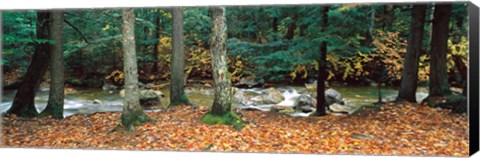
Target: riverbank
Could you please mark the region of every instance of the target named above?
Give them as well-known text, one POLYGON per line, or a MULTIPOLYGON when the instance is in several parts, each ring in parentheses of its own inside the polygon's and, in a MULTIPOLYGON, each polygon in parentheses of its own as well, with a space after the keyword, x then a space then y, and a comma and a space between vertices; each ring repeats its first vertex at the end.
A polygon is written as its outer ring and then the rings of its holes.
POLYGON ((60 120, 45 118, 24 119, 13 116, 3 118, 2 141, 4 147, 49 148, 115 149, 134 150, 160 150, 203 151, 303 153, 330 154, 408 155, 443 156, 468 156, 468 123, 466 115, 452 114, 447 110, 422 106, 417 104, 397 105, 388 102, 377 110, 366 110, 359 114, 351 115, 299 118, 292 117, 276 113, 253 111, 242 111, 239 115, 242 119, 251 122, 238 132, 230 126, 220 125, 209 126, 200 122, 200 118, 208 112, 208 107, 199 105, 196 109, 186 106, 175 107, 171 109, 163 109, 158 112, 148 112, 147 115, 157 121, 137 127, 136 131, 129 133, 109 133, 119 122, 120 112, 97 113, 90 115, 79 114, 60 120))

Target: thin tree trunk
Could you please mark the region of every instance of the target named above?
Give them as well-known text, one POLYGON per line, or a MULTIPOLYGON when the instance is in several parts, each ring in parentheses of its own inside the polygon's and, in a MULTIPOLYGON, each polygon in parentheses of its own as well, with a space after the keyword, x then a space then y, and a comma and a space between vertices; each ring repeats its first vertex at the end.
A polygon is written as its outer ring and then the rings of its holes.
POLYGON ((277 33, 278 31, 278 18, 276 17, 274 17, 272 21, 272 26, 273 32, 277 33))
POLYGON ((171 77, 170 92, 171 92, 170 96, 170 100, 171 106, 175 105, 190 104, 190 102, 187 97, 184 90, 185 82, 184 78, 185 76, 184 68, 185 66, 183 38, 183 15, 181 7, 174 7, 172 10, 172 24, 173 22, 172 29, 172 51, 173 51, 171 59, 171 73, 172 71, 171 77))
POLYGON ((60 119, 63 118, 64 100, 64 70, 63 37, 63 29, 64 27, 63 22, 64 16, 63 11, 51 11, 52 26, 50 31, 51 35, 51 39, 53 39, 55 43, 53 45, 50 57, 50 76, 51 80, 50 85, 49 98, 48 103, 45 109, 42 113, 42 115, 50 115, 54 118, 60 119))
POLYGON ((125 94, 124 105, 121 117, 121 123, 126 130, 132 130, 136 125, 140 125, 144 123, 150 119, 144 114, 144 113, 140 105, 138 93, 138 75, 136 53, 135 48, 135 44, 134 25, 135 19, 133 9, 129 8, 127 9, 122 9, 122 18, 123 22, 122 27, 122 41, 124 62, 125 84, 124 86, 125 90, 125 94))
POLYGON ((401 101, 416 102, 416 91, 417 87, 418 75, 419 57, 421 53, 422 47, 423 36, 425 19, 426 5, 414 5, 412 12, 412 21, 410 27, 410 33, 408 39, 408 43, 407 52, 405 56, 404 66, 399 93, 395 101, 401 101))
MULTIPOLYGON (((33 56, 32 60, 23 79, 23 81, 14 98, 12 106, 7 112, 7 114, 14 114, 21 117, 34 117, 38 115, 38 113, 34 104, 34 100, 35 94, 46 71, 48 66, 50 53, 51 45, 45 42, 35 44, 35 52, 33 56)), ((37 14, 36 26, 37 36, 37 40, 49 40, 50 22, 50 13, 48 12, 39 11, 37 14)))
POLYGON ((451 14, 452 5, 448 4, 436 4, 435 7, 433 24, 432 29, 431 54, 430 66, 429 87, 429 96, 443 96, 451 94, 448 81, 446 60, 448 48, 447 43, 449 30, 448 29, 449 21, 451 14))
POLYGON ((292 21, 289 26, 288 24, 287 34, 285 34, 285 38, 289 40, 292 40, 295 35, 295 31, 297 28, 297 15, 294 11, 293 9, 291 15, 292 21))
MULTIPOLYGON (((318 64, 319 62, 319 70, 317 78, 317 99, 316 112, 318 116, 322 116, 326 115, 326 111, 325 106, 326 102, 325 97, 325 83, 327 71, 327 62, 326 58, 327 54, 327 42, 323 41, 320 48, 320 58, 318 64)), ((322 16, 322 20, 321 29, 324 34, 327 30, 328 22, 328 18, 329 6, 325 6, 323 9, 322 16)))
POLYGON ((226 32, 227 26, 226 28, 225 7, 211 7, 212 30, 212 34, 211 45, 210 50, 212 54, 212 62, 214 85, 214 100, 213 105, 211 111, 212 114, 222 115, 231 110, 231 97, 232 97, 230 75, 227 68, 226 53, 226 41, 227 39, 226 32))
POLYGON ((287 32, 285 36, 286 39, 290 40, 294 38, 294 34, 296 29, 296 23, 297 17, 295 13, 291 13, 293 14, 292 17, 292 21, 290 25, 288 27, 287 32))
POLYGON ((160 16, 161 16, 158 9, 153 13, 157 14, 155 16, 155 21, 156 29, 154 31, 154 38, 158 40, 154 46, 152 54, 153 60, 153 64, 154 62, 151 72, 153 73, 157 73, 158 71, 158 45, 160 41, 160 16))

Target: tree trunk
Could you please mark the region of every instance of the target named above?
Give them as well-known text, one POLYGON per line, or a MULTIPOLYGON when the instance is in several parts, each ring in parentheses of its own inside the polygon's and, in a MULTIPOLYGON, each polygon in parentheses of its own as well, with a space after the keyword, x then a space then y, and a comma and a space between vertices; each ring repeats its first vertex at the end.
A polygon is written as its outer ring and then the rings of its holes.
POLYGON ((63 23, 64 15, 63 11, 52 11, 51 14, 52 24, 50 32, 51 34, 51 38, 55 42, 52 48, 50 55, 50 79, 51 77, 50 85, 49 98, 48 103, 45 109, 42 113, 42 115, 50 115, 54 118, 60 119, 63 118, 64 100, 64 70, 63 37, 63 27, 64 27, 63 23))
POLYGON ((215 7, 211 8, 212 30, 211 45, 210 50, 212 54, 212 62, 214 85, 214 100, 213 105, 211 110, 212 114, 216 114, 221 115, 231 110, 231 97, 232 97, 230 75, 227 68, 226 53, 226 42, 227 38, 226 33, 227 26, 226 28, 225 7, 215 7))
POLYGON ((185 82, 184 78, 185 76, 184 68, 185 66, 183 38, 183 15, 181 7, 174 7, 172 10, 172 24, 173 22, 172 29, 172 51, 173 51, 171 59, 171 69, 172 75, 171 73, 170 96, 170 105, 172 106, 176 105, 191 104, 186 95, 184 90, 185 82))
POLYGON ((424 28, 426 5, 414 5, 412 12, 412 21, 410 27, 410 33, 408 39, 408 43, 407 52, 405 56, 404 66, 399 93, 395 101, 401 101, 416 102, 416 94, 418 75, 419 56, 422 49, 422 45, 424 28))
POLYGON ((274 17, 272 21, 272 26, 273 32, 277 33, 278 31, 278 18, 276 17, 274 17))
POLYGON ((157 14, 155 16, 155 21, 156 29, 154 31, 154 38, 157 39, 158 39, 156 44, 154 45, 152 54, 153 60, 153 64, 154 62, 151 72, 153 73, 157 73, 158 71, 158 45, 160 41, 160 16, 161 16, 158 9, 153 13, 157 14))
POLYGON ((449 29, 448 31, 449 20, 451 15, 451 11, 452 5, 446 4, 436 4, 435 7, 433 24, 432 29, 431 54, 429 84, 429 96, 443 96, 451 94, 448 81, 446 60, 448 48, 447 44, 449 29))
POLYGON ((209 124, 223 124, 232 125, 236 129, 241 129, 245 122, 239 118, 236 114, 231 111, 231 103, 232 95, 230 75, 228 71, 226 57, 226 49, 227 31, 225 13, 225 7, 213 7, 210 9, 210 13, 212 25, 212 33, 210 47, 210 51, 212 54, 212 64, 214 84, 214 99, 212 107, 210 112, 202 118, 202 122, 209 124))
MULTIPOLYGON (((12 106, 7 112, 7 114, 15 114, 21 117, 34 117, 38 115, 38 113, 34 104, 34 100, 35 94, 44 75, 48 67, 51 45, 45 42, 40 43, 35 43, 35 52, 33 56, 32 60, 23 79, 23 81, 14 98, 12 106)), ((37 36, 37 40, 49 40, 50 22, 50 13, 48 12, 39 11, 37 14, 36 26, 37 36)))
POLYGON ((292 22, 289 24, 286 35, 285 36, 286 39, 291 40, 293 39, 296 28, 296 23, 297 17, 295 13, 291 13, 293 14, 292 17, 292 22))
MULTIPOLYGON (((327 41, 323 41, 320 48, 320 58, 318 64, 319 62, 319 71, 317 77, 317 98, 316 113, 318 116, 322 116, 326 115, 326 111, 325 106, 326 102, 325 97, 325 83, 327 72, 327 62, 326 58, 327 54, 327 41)), ((323 9, 322 16, 322 20, 321 29, 324 34, 327 30, 328 22, 328 18, 329 6, 325 6, 323 9)))
POLYGON ((144 113, 141 107, 139 102, 138 89, 138 75, 136 53, 135 48, 135 44, 134 25, 135 19, 133 9, 129 8, 125 9, 122 9, 122 18, 123 22, 122 27, 122 41, 124 62, 125 84, 124 82, 125 94, 124 105, 121 117, 121 123, 125 130, 132 130, 135 126, 140 125, 148 121, 149 119, 144 113))

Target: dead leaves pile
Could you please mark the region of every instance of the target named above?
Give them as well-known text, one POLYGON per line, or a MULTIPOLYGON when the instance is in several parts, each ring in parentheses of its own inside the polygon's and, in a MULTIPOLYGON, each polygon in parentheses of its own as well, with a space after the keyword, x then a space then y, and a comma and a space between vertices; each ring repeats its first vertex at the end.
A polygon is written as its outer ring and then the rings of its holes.
POLYGON ((448 110, 427 107, 414 104, 396 105, 391 103, 383 106, 377 111, 366 111, 358 115, 340 116, 329 115, 324 117, 294 118, 280 114, 255 111, 243 111, 238 115, 251 123, 241 130, 237 131, 230 126, 220 125, 207 125, 200 122, 200 118, 208 112, 208 107, 199 107, 195 109, 187 106, 181 106, 146 114, 157 122, 139 126, 136 131, 127 133, 121 132, 109 132, 118 125, 120 113, 98 113, 90 115, 76 115, 60 120, 45 118, 26 119, 14 117, 3 118, 3 146, 18 147, 65 148, 102 149, 157 150, 203 151, 260 152, 340 154, 410 155, 468 156, 468 121, 465 115, 450 114, 448 110))

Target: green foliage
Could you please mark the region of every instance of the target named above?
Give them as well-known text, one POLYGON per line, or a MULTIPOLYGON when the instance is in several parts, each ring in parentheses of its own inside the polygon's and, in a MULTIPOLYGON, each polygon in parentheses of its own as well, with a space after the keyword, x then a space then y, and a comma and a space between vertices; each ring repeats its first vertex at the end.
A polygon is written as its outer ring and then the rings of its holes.
MULTIPOLYGON (((322 17, 323 6, 237 6, 227 7, 228 63, 232 81, 239 81, 241 77, 254 77, 261 82, 303 82, 316 77, 318 70, 319 48, 321 43, 326 41, 328 45, 327 62, 328 80, 353 83, 370 83, 375 67, 371 60, 376 56, 381 57, 386 64, 386 84, 396 84, 400 78, 405 46, 411 20, 411 5, 359 4, 337 4, 331 6, 327 17, 322 17), (293 38, 289 40, 284 37, 294 24, 293 38), (328 18, 328 28, 322 28, 321 23, 324 18, 328 18)), ((79 80, 102 80, 111 73, 122 68, 121 31, 121 15, 119 9, 89 9, 85 10, 71 10, 66 12, 65 38, 66 80, 79 80)), ((169 8, 140 8, 135 10, 136 19, 135 30, 140 79, 149 77, 150 81, 169 78, 170 69, 172 18, 169 8), (157 32, 160 37, 155 37, 157 32), (159 52, 154 52, 157 47, 159 52)), ((36 11, 8 11, 4 13, 4 48, 2 64, 6 72, 24 72, 30 62, 34 44, 46 42, 35 38, 35 29, 36 11)), ((208 7, 184 7, 184 37, 186 61, 186 71, 189 78, 211 79, 211 68, 209 48, 211 29, 208 7)), ((454 3, 450 27, 451 35, 449 45, 450 50, 449 57, 453 54, 461 55, 463 61, 467 62, 466 39, 468 31, 467 2, 454 3)), ((427 80, 429 70, 428 63, 429 41, 430 23, 427 22, 425 27, 424 54, 420 55, 419 80, 427 80)), ((432 13, 431 4, 427 4, 427 21, 432 13)), ((454 65, 448 59, 451 73, 454 65)))
POLYGON ((31 55, 33 54, 34 50, 34 45, 50 41, 36 39, 36 12, 32 11, 16 11, 14 12, 3 12, 3 48, 1 64, 2 64, 4 70, 8 72, 10 70, 19 68, 23 71, 25 71, 31 59, 31 55))

